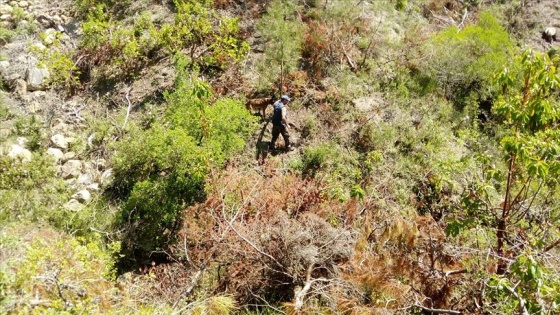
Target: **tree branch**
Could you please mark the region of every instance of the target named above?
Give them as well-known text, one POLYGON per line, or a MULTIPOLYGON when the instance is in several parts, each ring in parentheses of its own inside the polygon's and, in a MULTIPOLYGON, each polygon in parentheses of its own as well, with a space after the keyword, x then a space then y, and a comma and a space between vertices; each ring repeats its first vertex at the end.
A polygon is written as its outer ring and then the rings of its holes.
POLYGON ((435 309, 426 307, 416 304, 412 305, 432 314, 455 314, 459 315, 462 313, 459 311, 450 310, 442 309, 435 309))

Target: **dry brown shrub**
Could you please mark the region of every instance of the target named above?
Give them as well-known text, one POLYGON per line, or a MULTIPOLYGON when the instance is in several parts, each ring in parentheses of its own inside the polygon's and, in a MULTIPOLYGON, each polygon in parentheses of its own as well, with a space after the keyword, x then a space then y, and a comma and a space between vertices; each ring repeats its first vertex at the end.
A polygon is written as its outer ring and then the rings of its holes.
POLYGON ((311 79, 315 82, 319 82, 324 76, 326 72, 328 64, 330 63, 333 56, 331 56, 326 25, 323 23, 316 21, 309 21, 302 47, 302 56, 305 63, 304 67, 310 75, 311 79))
POLYGON ((329 295, 330 288, 343 284, 338 275, 339 265, 346 263, 352 255, 354 237, 350 230, 333 227, 322 215, 327 212, 321 209, 325 199, 321 192, 320 183, 287 174, 266 177, 261 174, 230 169, 213 179, 206 203, 193 206, 186 210, 184 227, 179 234, 179 241, 171 251, 171 255, 177 262, 172 266, 155 266, 150 270, 158 279, 157 295, 180 299, 180 292, 194 292, 193 285, 213 294, 231 294, 241 303, 277 303, 291 301, 307 282, 312 283, 309 290, 300 295, 303 301, 316 296, 329 295), (195 276, 200 269, 205 274, 197 280, 195 276))

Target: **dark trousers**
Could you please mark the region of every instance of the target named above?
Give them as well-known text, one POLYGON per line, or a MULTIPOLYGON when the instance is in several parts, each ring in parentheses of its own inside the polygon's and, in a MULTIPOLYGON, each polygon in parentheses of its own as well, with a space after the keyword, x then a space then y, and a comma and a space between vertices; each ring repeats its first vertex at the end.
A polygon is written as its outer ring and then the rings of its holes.
POLYGON ((273 149, 275 147, 275 143, 280 133, 281 133, 285 143, 285 147, 288 148, 290 145, 290 136, 288 131, 286 127, 282 125, 273 125, 272 129, 272 133, 271 146, 273 149))

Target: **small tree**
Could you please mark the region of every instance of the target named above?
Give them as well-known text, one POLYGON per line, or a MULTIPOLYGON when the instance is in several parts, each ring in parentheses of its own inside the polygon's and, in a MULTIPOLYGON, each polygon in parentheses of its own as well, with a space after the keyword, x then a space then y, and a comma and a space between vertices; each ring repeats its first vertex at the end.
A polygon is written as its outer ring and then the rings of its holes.
POLYGON ((197 78, 196 74, 186 72, 188 60, 180 58, 177 65, 178 74, 175 91, 166 95, 167 109, 162 118, 148 130, 137 130, 131 134, 118 145, 114 160, 115 166, 115 179, 111 189, 113 195, 122 200, 123 204, 118 217, 117 224, 124 234, 123 247, 126 255, 134 251, 142 255, 162 247, 174 239, 174 233, 180 226, 183 209, 194 201, 200 201, 204 196, 204 180, 209 171, 214 167, 219 167, 230 157, 244 148, 246 138, 252 131, 254 119, 241 102, 231 99, 223 98, 213 101, 210 86, 197 78))
POLYGON ((526 51, 516 63, 519 67, 506 68, 498 77, 501 92, 492 110, 501 120, 500 143, 504 164, 496 163, 494 158, 488 154, 482 161, 485 178, 468 189, 462 204, 468 216, 464 221, 451 223, 447 228, 448 234, 458 234, 459 228, 471 226, 488 227, 495 237, 489 239, 494 243, 492 250, 496 257, 495 272, 485 284, 489 289, 487 295, 490 299, 488 307, 498 307, 500 311, 509 313, 518 308, 525 314, 557 310, 559 297, 557 289, 560 285, 558 274, 553 273, 555 266, 543 258, 560 243, 560 235, 555 227, 559 212, 558 201, 558 177, 560 173, 560 105, 558 98, 560 91, 560 75, 557 70, 559 60, 531 51, 526 51))
POLYGON ((297 20, 297 1, 288 1, 274 0, 270 5, 267 12, 257 24, 258 33, 262 36, 265 42, 265 56, 260 65, 259 71, 266 81, 264 84, 268 85, 280 78, 280 85, 278 90, 282 92, 283 79, 285 75, 296 68, 301 55, 301 45, 303 40, 304 24, 297 20))

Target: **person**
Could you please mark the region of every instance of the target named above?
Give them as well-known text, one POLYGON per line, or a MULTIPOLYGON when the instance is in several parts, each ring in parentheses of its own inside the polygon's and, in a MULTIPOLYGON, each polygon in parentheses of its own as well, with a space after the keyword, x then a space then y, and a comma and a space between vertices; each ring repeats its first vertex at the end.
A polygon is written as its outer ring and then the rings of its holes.
POLYGON ((273 105, 274 110, 272 118, 272 123, 273 125, 272 130, 271 149, 275 150, 275 143, 280 133, 284 140, 286 150, 290 151, 293 149, 290 142, 289 128, 289 124, 287 119, 287 115, 288 117, 286 106, 291 100, 287 95, 282 95, 280 99, 276 101, 273 105))

